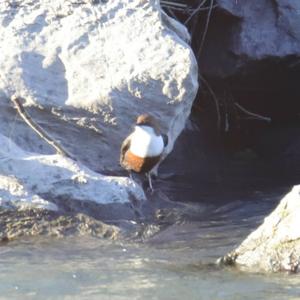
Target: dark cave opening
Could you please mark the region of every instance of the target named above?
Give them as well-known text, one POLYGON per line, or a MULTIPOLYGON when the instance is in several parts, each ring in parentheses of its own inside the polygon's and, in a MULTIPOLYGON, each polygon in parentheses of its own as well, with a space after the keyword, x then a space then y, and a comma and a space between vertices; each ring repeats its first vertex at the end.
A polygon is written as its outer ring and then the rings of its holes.
MULTIPOLYGON (((179 138, 171 155, 162 166, 162 171, 167 170, 173 158, 177 158, 178 171, 176 170, 178 184, 185 180, 185 186, 193 186, 197 198, 203 198, 203 192, 211 195, 212 191, 224 198, 227 193, 231 198, 233 191, 242 191, 251 193, 256 190, 267 189, 271 190, 281 186, 286 188, 299 183, 300 169, 300 55, 270 56, 264 56, 259 59, 236 53, 231 50, 240 29, 242 19, 216 7, 212 12, 202 49, 199 51, 208 15, 208 10, 203 10, 186 24, 192 37, 191 44, 199 65, 199 78, 200 88, 194 103, 188 127, 179 138), (191 127, 198 129, 191 131, 191 127)), ((175 15, 180 22, 185 23, 188 17, 185 13, 175 11, 175 15)))

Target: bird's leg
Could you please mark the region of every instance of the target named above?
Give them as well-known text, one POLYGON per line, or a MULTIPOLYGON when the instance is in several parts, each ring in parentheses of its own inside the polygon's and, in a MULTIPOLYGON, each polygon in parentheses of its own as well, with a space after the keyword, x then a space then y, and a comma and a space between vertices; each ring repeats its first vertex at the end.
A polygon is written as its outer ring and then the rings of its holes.
POLYGON ((151 173, 149 172, 147 173, 146 174, 146 175, 148 179, 150 191, 153 192, 154 190, 153 189, 151 177, 151 173))
POLYGON ((132 172, 133 171, 129 170, 129 177, 131 180, 135 180, 133 178, 132 172))

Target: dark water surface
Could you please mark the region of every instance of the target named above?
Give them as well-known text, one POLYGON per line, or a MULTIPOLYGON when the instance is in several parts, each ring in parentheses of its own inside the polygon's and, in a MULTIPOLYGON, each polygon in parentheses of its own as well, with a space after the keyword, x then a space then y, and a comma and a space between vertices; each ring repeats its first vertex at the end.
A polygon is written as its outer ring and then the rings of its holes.
POLYGON ((263 219, 277 204, 283 192, 281 188, 278 192, 254 191, 247 199, 241 199, 236 195, 231 202, 216 205, 210 204, 208 200, 201 204, 191 203, 181 207, 165 208, 160 212, 165 223, 156 234, 150 234, 143 239, 130 238, 116 241, 98 239, 90 237, 75 237, 63 239, 35 238, 3 244, 0 248, 0 299, 209 299, 213 300, 258 299, 300 299, 300 276, 284 274, 274 275, 252 274, 239 271, 233 268, 222 268, 215 265, 216 259, 234 248, 254 229, 261 223, 263 219))

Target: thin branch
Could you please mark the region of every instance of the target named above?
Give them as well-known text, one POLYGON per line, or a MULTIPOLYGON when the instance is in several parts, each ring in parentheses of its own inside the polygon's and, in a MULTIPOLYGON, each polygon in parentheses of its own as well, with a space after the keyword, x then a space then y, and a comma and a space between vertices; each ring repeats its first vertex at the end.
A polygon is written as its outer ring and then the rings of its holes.
POLYGON ((203 0, 198 6, 191 14, 188 19, 184 22, 185 25, 192 19, 195 14, 199 12, 202 7, 206 2, 208 0, 203 0))
POLYGON ((210 20, 211 15, 213 8, 214 0, 210 0, 210 7, 208 12, 205 26, 201 41, 198 51, 198 56, 197 54, 198 60, 202 51, 206 36, 207 35, 208 27, 210 20))
POLYGON ((187 13, 188 8, 187 10, 187 8, 173 7, 167 5, 163 5, 163 4, 160 6, 166 9, 172 10, 173 11, 177 11, 183 13, 187 13))
POLYGON ((64 156, 70 158, 75 159, 68 152, 63 149, 61 145, 54 140, 49 134, 36 123, 35 123, 25 110, 21 102, 22 98, 15 95, 11 97, 11 101, 15 104, 16 108, 17 111, 22 118, 28 126, 34 130, 40 137, 56 150, 56 153, 64 156))
MULTIPOLYGON (((184 22, 185 25, 190 21, 195 14, 200 12, 207 11, 211 9, 210 5, 209 7, 202 7, 197 9, 193 11, 192 12, 188 19, 184 22)), ((217 7, 218 7, 217 3, 216 5, 213 5, 212 9, 213 7, 213 9, 217 7)))
POLYGON ((187 4, 179 3, 178 3, 174 1, 168 1, 162 0, 160 1, 161 5, 167 6, 171 6, 185 8, 187 7, 187 4))
POLYGON ((213 99, 215 103, 217 115, 217 127, 219 131, 221 127, 221 120, 220 107, 219 102, 216 95, 213 90, 210 86, 207 80, 200 74, 199 75, 200 79, 206 86, 208 90, 212 96, 213 99))
MULTIPOLYGON (((204 7, 199 8, 199 9, 195 9, 187 7, 186 8, 182 7, 178 7, 162 4, 164 3, 161 3, 161 7, 165 9, 168 9, 173 11, 177 11, 184 14, 194 14, 196 10, 197 10, 197 12, 203 11, 207 11, 210 10, 210 6, 204 7)), ((219 6, 216 4, 212 7, 215 8, 219 6)), ((185 24, 186 20, 184 23, 185 24)))
POLYGON ((239 103, 235 102, 234 105, 240 109, 240 110, 248 115, 249 115, 254 118, 256 119, 265 121, 270 122, 273 120, 269 117, 262 116, 258 114, 254 113, 251 112, 240 105, 239 103))

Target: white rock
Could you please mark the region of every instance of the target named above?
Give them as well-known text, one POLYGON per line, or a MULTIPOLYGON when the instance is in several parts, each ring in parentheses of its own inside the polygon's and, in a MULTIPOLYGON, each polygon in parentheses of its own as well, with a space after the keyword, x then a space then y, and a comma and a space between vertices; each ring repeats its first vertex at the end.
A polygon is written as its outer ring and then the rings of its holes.
POLYGON ((114 175, 120 171, 119 160, 119 151, 122 141, 129 132, 138 114, 148 112, 158 118, 164 131, 169 135, 168 152, 172 149, 175 140, 182 130, 191 108, 198 86, 197 76, 198 72, 196 61, 190 48, 186 43, 189 39, 187 29, 161 12, 158 0, 116 0, 93 5, 92 1, 62 0, 27 0, 21 1, 7 0, 0 2, 0 127, 1 158, 0 165, 2 203, 14 200, 14 204, 35 202, 44 205, 43 198, 64 196, 81 200, 89 200, 102 203, 128 201, 128 196, 132 191, 135 196, 144 198, 142 191, 126 178, 100 176, 101 171, 114 175), (78 159, 80 164, 53 154, 53 150, 43 141, 16 115, 9 98, 14 92, 26 99, 26 109, 33 119, 63 145, 65 149, 78 159))
POLYGON ((54 204, 41 198, 41 197, 35 194, 34 195, 26 190, 25 189, 21 182, 18 181, 16 177, 12 176, 8 176, 0 175, 0 206, 9 208, 16 207, 20 209, 33 208, 40 208, 50 210, 57 210, 57 206, 54 204))
MULTIPOLYGON (((185 41, 189 40, 188 32, 184 27, 161 12, 158 0, 119 0, 109 1, 105 4, 92 5, 90 1, 81 1, 51 0, 26 0, 19 2, 8 0, 0 3, 0 89, 3 100, 15 92, 26 99, 27 107, 40 107, 33 112, 35 119, 42 122, 73 153, 90 167, 97 170, 119 170, 118 160, 119 150, 122 139, 130 132, 130 127, 139 113, 150 112, 159 119, 164 130, 169 136, 168 152, 172 149, 175 140, 182 130, 191 108, 198 86, 197 75, 198 71, 196 61, 190 48, 185 41)), ((6 129, 2 133, 13 139, 21 146, 33 152, 47 151, 44 144, 33 135, 17 131, 12 137, 6 129), (15 135, 26 134, 29 141, 25 141, 15 135)))
POLYGON ((93 201, 100 204, 117 203, 127 203, 132 196, 137 200, 144 200, 145 196, 141 188, 128 178, 103 176, 94 172, 70 159, 57 155, 43 155, 25 152, 13 143, 7 138, 0 134, 0 206, 14 206, 19 208, 36 207, 49 209, 53 210, 57 209, 56 205, 43 199, 56 199, 60 197, 67 199, 86 201, 93 201))
POLYGON ((238 265, 256 271, 262 270, 267 272, 282 271, 286 271, 299 272, 300 262, 300 185, 293 187, 291 192, 286 195, 281 201, 277 208, 266 218, 261 226, 247 237, 245 241, 236 249, 225 258, 225 262, 231 259, 238 265))

